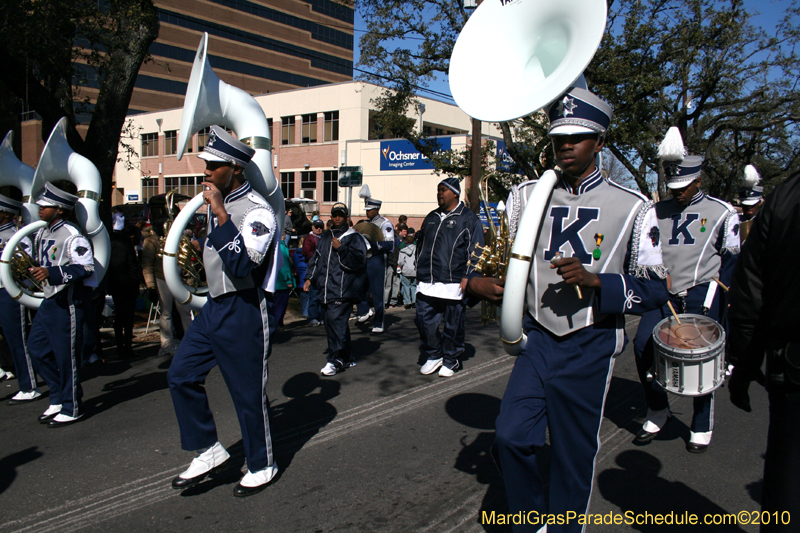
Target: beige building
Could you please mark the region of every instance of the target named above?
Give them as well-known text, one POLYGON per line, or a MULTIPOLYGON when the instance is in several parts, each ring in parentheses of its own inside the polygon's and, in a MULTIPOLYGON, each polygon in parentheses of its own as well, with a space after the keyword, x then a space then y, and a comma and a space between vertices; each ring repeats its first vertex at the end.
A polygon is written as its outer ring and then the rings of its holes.
MULTIPOLYGON (((273 171, 287 198, 302 197, 318 201, 321 214, 328 214, 333 203, 339 201, 348 203, 350 189, 338 187, 339 166, 362 166, 364 183, 368 184, 373 197, 383 201, 381 213, 394 221, 401 214, 407 215, 417 229, 422 217, 437 207, 435 191, 440 179, 416 150, 404 139, 380 139, 371 120, 374 106, 370 103, 384 90, 379 86, 356 81, 288 91, 254 97, 264 111, 270 126, 273 148, 273 171)), ((179 162, 175 154, 182 108, 130 116, 135 130, 140 132, 139 157, 130 161, 133 170, 127 170, 123 163, 118 164, 115 173, 116 186, 123 194, 126 202, 143 202, 153 195, 179 188, 182 193, 192 196, 200 192, 204 165, 196 155, 205 143, 207 133, 202 132, 192 138, 190 151, 179 162)), ((469 144, 471 119, 457 106, 422 97, 422 107, 409 113, 430 134, 436 136, 443 148, 461 149, 469 144)), ((352 190, 352 217, 356 219, 364 216, 363 201, 358 198, 359 186, 352 190)), ((502 135, 494 124, 483 123, 482 135, 497 138, 502 135)))

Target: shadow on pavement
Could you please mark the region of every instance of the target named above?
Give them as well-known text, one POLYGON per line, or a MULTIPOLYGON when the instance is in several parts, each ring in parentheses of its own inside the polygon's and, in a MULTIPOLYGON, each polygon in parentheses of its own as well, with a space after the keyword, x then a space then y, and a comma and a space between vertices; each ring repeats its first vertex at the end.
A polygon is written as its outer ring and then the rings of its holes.
POLYGON ((597 484, 604 499, 618 507, 623 513, 632 512, 634 517, 641 513, 640 521, 644 521, 644 513, 668 515, 672 511, 676 525, 659 525, 652 523, 628 524, 633 530, 649 533, 654 533, 672 528, 686 528, 685 521, 682 527, 677 520, 685 520, 684 512, 697 515, 700 524, 688 527, 696 531, 715 531, 720 530, 740 532, 745 530, 737 526, 729 524, 722 526, 702 525, 703 516, 707 514, 729 514, 737 512, 724 509, 703 495, 681 482, 669 481, 658 477, 663 465, 658 458, 638 449, 621 452, 615 462, 622 468, 605 470, 597 477, 597 484))
POLYGON ((10 486, 17 475, 17 467, 35 460, 45 455, 35 447, 30 447, 19 452, 7 456, 0 459, 0 495, 10 486))
POLYGON ((102 387, 102 394, 85 399, 83 403, 87 414, 87 418, 91 417, 118 405, 144 396, 160 390, 168 389, 167 372, 153 372, 141 375, 134 375, 127 378, 109 382, 102 387))
POLYGON ((290 400, 274 406, 270 408, 270 425, 273 438, 275 461, 282 472, 287 470, 297 452, 316 434, 336 417, 338 410, 328 401, 339 395, 341 385, 338 381, 321 379, 316 373, 306 372, 293 376, 284 383, 281 393, 290 400))

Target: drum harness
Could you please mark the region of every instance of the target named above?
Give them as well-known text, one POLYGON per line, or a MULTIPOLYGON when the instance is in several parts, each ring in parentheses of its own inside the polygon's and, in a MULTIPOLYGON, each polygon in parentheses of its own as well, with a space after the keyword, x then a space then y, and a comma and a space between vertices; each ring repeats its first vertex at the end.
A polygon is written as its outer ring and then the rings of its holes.
MULTIPOLYGON (((712 305, 717 289, 717 283, 713 280, 709 282, 708 289, 703 303, 702 310, 703 316, 708 316, 708 312, 712 305)), ((686 303, 685 299, 688 293, 688 289, 680 292, 676 295, 680 302, 680 313, 683 314, 687 313, 686 308, 686 303)))

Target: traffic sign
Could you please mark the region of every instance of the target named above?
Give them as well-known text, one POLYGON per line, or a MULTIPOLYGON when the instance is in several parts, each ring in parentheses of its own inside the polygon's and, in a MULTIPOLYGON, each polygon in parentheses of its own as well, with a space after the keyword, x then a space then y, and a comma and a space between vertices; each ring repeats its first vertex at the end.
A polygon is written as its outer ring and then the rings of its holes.
POLYGON ((362 185, 363 177, 363 168, 360 166, 343 166, 339 168, 339 187, 354 187, 362 185))

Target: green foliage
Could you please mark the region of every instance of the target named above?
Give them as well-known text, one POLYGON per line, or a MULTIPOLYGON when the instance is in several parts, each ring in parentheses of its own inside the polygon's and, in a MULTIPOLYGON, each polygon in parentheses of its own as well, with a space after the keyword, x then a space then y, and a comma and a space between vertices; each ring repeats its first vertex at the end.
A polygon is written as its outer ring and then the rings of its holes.
MULTIPOLYGON (((616 113, 605 145, 644 194, 664 193, 655 150, 669 127, 678 125, 689 152, 706 156, 704 188, 711 194, 728 199, 734 198, 746 164, 753 164, 759 169, 767 189, 800 168, 800 135, 800 95, 796 87, 800 66, 795 50, 800 34, 798 8, 790 7, 775 31, 758 28, 741 0, 611 0, 607 33, 585 75, 590 89, 610 102, 616 113)), ((415 91, 446 75, 453 44, 468 16, 459 3, 448 0, 363 0, 359 6, 369 31, 362 37, 360 65, 375 73, 364 77, 391 89, 376 102, 386 133, 418 142, 421 136, 413 130, 413 120, 398 119, 416 105, 415 91)), ((504 188, 519 180, 517 169, 531 179, 553 164, 546 135, 546 118, 539 112, 519 120, 500 124, 509 154, 517 164, 510 174, 496 173, 491 178, 504 188)), ((470 173, 469 154, 449 154, 438 169, 461 177, 470 173)), ((475 66, 484 75, 496 75, 489 66, 475 66)))

